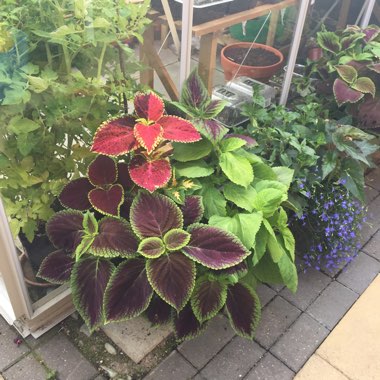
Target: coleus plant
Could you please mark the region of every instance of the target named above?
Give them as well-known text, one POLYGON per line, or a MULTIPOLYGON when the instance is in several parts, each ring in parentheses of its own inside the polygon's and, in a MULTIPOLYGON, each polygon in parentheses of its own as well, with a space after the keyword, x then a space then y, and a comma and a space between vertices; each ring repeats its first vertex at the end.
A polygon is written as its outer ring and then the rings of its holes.
POLYGON ((139 186, 151 192, 166 185, 172 176, 171 166, 168 157, 172 152, 171 142, 189 143, 199 141, 201 136, 194 126, 189 121, 177 116, 166 115, 163 101, 155 94, 151 92, 146 94, 140 93, 136 95, 134 100, 135 114, 109 120, 103 123, 96 132, 92 147, 93 152, 113 157, 119 157, 127 154, 131 156, 128 165, 129 174, 133 182, 139 186))
POLYGON ((260 316, 260 302, 252 286, 240 280, 247 272, 246 259, 251 253, 235 235, 218 227, 200 224, 204 211, 201 196, 188 196, 181 208, 167 196, 140 191, 133 201, 130 212, 130 220, 106 216, 100 219, 90 212, 83 213, 76 210, 67 210, 56 213, 47 223, 47 234, 57 250, 48 256, 41 265, 38 275, 48 281, 60 284, 69 281, 72 291, 74 304, 91 331, 105 323, 133 318, 144 312, 153 323, 165 323, 172 319, 178 339, 194 337, 202 330, 208 320, 212 318, 225 306, 232 325, 238 334, 252 338, 260 316))

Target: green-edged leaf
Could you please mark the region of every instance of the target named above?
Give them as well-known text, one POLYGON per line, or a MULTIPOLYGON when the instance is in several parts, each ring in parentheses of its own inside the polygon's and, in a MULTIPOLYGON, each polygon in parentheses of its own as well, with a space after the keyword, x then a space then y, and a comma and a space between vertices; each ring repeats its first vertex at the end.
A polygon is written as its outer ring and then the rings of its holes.
POLYGON ((98 223, 93 213, 89 212, 87 212, 84 214, 83 221, 83 228, 86 233, 91 235, 96 234, 99 232, 98 223))
POLYGON ((376 92, 376 88, 375 84, 370 78, 366 77, 360 77, 362 78, 358 78, 356 82, 351 86, 352 88, 363 93, 368 93, 375 97, 376 92))
POLYGON ((209 268, 218 270, 230 267, 238 264, 244 260, 250 253, 236 236, 222 229, 205 225, 195 224, 188 228, 188 232, 192 233, 190 241, 186 247, 182 248, 182 252, 184 253, 193 260, 209 268))
POLYGON ((176 338, 181 341, 195 338, 197 336, 201 333, 206 325, 202 325, 198 320, 194 314, 190 304, 188 304, 176 315, 174 315, 174 325, 176 338))
POLYGON ((138 252, 139 253, 145 257, 150 258, 157 258, 162 255, 166 251, 165 246, 163 242, 160 238, 156 237, 151 237, 143 239, 140 243, 137 250, 138 252))
POLYGON ((169 251, 174 251, 179 250, 187 245, 190 240, 190 234, 187 232, 181 229, 174 229, 167 232, 163 239, 166 247, 169 251))
POLYGON ((106 289, 104 299, 104 311, 106 322, 119 321, 136 317, 146 310, 149 304, 153 294, 153 290, 147 278, 145 266, 145 260, 135 258, 121 263, 112 274, 106 289))
POLYGON ((221 309, 224 305, 227 297, 227 285, 215 279, 209 279, 206 275, 197 279, 191 298, 191 305, 194 313, 197 318, 201 323, 214 317, 221 309))
POLYGON ((341 46, 338 35, 333 32, 326 31, 322 31, 317 33, 317 41, 320 46, 324 49, 336 54, 340 52, 342 47, 341 46))
POLYGON ((172 307, 158 296, 154 295, 146 311, 146 315, 149 321, 155 326, 163 325, 169 323, 171 320, 172 311, 172 307))
POLYGON ((179 252, 174 252, 160 257, 156 259, 149 259, 146 264, 146 266, 149 282, 157 294, 166 302, 178 311, 182 309, 189 300, 195 284, 196 270, 195 263, 179 252))
POLYGON ((205 211, 205 217, 209 219, 214 215, 225 216, 226 214, 226 206, 227 202, 221 193, 216 187, 211 184, 205 183, 201 190, 201 194, 203 198, 203 203, 205 211))
POLYGON ((235 137, 224 138, 220 143, 220 148, 222 152, 227 152, 234 151, 240 148, 245 145, 246 145, 246 141, 242 139, 235 137))
POLYGON ((247 249, 250 249, 255 246, 256 235, 260 228, 263 218, 261 213, 257 213, 245 214, 239 213, 241 214, 236 214, 232 217, 226 217, 214 216, 209 219, 209 224, 223 229, 236 235, 242 242, 247 249))
POLYGON ((358 75, 357 70, 353 67, 349 65, 337 65, 335 67, 340 77, 346 82, 350 84, 354 83, 357 79, 358 75))
POLYGON ((237 334, 243 337, 253 339, 255 331, 261 318, 261 306, 260 301, 255 291, 250 287, 245 284, 237 283, 237 284, 230 286, 227 293, 226 307, 231 324, 237 334))
POLYGON ((253 181, 253 170, 251 165, 249 161, 245 158, 236 153, 232 152, 226 152, 221 154, 219 160, 219 164, 222 170, 227 177, 234 183, 243 187, 247 188, 249 184, 253 181))
POLYGON ((214 171, 214 169, 208 165, 205 161, 201 160, 197 160, 195 161, 186 162, 182 163, 180 162, 175 164, 176 173, 179 177, 194 178, 200 178, 210 176, 214 171))
POLYGON ((224 195, 226 199, 232 202, 239 207, 244 209, 250 212, 253 210, 253 201, 257 193, 257 192, 250 184, 247 188, 231 183, 227 183, 223 189, 224 195))
POLYGON ((103 324, 103 307, 104 293, 114 267, 110 261, 92 257, 85 257, 75 263, 72 271, 71 280, 72 297, 74 305, 84 320, 91 331, 92 331, 98 326, 103 324))
POLYGON ((183 143, 173 143, 174 152, 173 157, 176 161, 185 162, 197 160, 205 157, 211 152, 212 148, 212 144, 206 139, 202 139, 202 140, 191 144, 183 143))
POLYGON ((37 276, 49 282, 56 284, 62 284, 70 280, 71 272, 75 261, 72 256, 63 250, 59 250, 49 254, 42 262, 38 272, 37 276))

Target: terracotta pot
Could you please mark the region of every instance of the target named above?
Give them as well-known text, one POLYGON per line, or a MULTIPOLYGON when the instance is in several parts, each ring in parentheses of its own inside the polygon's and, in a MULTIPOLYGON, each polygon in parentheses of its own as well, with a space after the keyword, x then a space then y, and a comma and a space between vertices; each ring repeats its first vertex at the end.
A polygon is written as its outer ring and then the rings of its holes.
POLYGON ((322 48, 318 47, 313 47, 308 50, 307 58, 312 61, 317 61, 321 58, 323 57, 323 52, 322 48))
POLYGON ((237 72, 238 72, 237 76, 247 76, 254 79, 268 80, 270 78, 280 69, 283 63, 284 59, 283 54, 278 50, 272 47, 266 45, 255 43, 253 44, 253 48, 259 48, 264 49, 271 52, 275 54, 279 59, 277 63, 269 66, 250 66, 244 65, 240 66, 239 64, 232 61, 225 56, 226 51, 231 48, 244 48, 249 49, 253 43, 247 42, 242 42, 240 43, 235 43, 227 45, 222 49, 221 54, 221 64, 224 71, 225 79, 228 81, 232 79, 237 72))
POLYGON ((27 286, 38 287, 46 288, 49 287, 53 287, 56 285, 47 282, 45 281, 38 281, 35 276, 32 269, 27 255, 25 251, 24 250, 19 257, 24 276, 24 280, 27 285, 27 286))

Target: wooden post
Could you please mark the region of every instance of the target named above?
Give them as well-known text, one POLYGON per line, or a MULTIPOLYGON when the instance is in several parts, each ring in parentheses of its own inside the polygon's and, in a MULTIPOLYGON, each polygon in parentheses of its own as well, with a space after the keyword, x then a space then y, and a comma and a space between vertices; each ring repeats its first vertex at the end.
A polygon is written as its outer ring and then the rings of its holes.
POLYGON ((351 0, 343 0, 337 24, 337 29, 343 29, 345 28, 347 24, 347 20, 350 9, 351 4, 351 0))
POLYGON ((275 38, 279 16, 280 11, 278 10, 273 10, 271 16, 268 30, 267 41, 266 39, 266 44, 270 46, 273 46, 275 38))
POLYGON ((148 86, 154 89, 154 73, 153 69, 149 67, 150 61, 149 63, 149 58, 147 54, 149 42, 153 45, 154 37, 154 27, 152 23, 146 30, 143 35, 144 43, 140 47, 140 61, 145 67, 140 73, 140 83, 148 86))
POLYGON ((162 5, 167 19, 168 25, 172 35, 173 40, 176 50, 177 54, 179 54, 180 50, 180 43, 179 38, 176 27, 170 8, 168 1, 169 0, 161 0, 162 5))
POLYGON ((210 33, 205 35, 201 36, 200 42, 199 63, 199 75, 203 80, 210 94, 211 94, 213 85, 213 77, 216 65, 217 39, 216 33, 210 33))

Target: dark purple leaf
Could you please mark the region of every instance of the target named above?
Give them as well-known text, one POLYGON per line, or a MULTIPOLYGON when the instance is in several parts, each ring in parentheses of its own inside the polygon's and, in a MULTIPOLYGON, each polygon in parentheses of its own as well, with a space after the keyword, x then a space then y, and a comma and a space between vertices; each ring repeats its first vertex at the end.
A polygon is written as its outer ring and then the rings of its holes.
POLYGON ((195 263, 180 253, 178 252, 164 255, 156 259, 149 259, 146 264, 148 277, 150 283, 157 294, 164 300, 178 311, 182 309, 189 299, 195 283, 196 270, 195 263))
POLYGON ((111 276, 114 266, 110 261, 92 257, 87 257, 81 259, 74 264, 71 279, 72 296, 74 305, 84 320, 91 331, 92 331, 98 326, 103 324, 103 303, 105 290, 111 276))
POLYGON ((221 100, 211 100, 210 102, 205 108, 203 112, 203 119, 210 119, 216 117, 224 108, 226 104, 226 102, 221 100))
POLYGON ((348 102, 351 103, 355 103, 359 101, 364 95, 364 94, 358 91, 351 88, 342 80, 338 78, 334 82, 333 88, 335 99, 338 105, 339 106, 344 105, 343 104, 348 102))
POLYGON ((140 192, 133 202, 131 209, 131 224, 134 231, 140 238, 153 237, 162 237, 171 229, 183 227, 183 220, 181 212, 177 205, 172 200, 165 196, 158 194, 149 194, 142 192, 140 192))
POLYGON ((319 45, 324 49, 329 51, 333 53, 338 53, 340 52, 342 47, 341 46, 338 35, 337 35, 333 32, 327 31, 317 32, 317 40, 319 45))
POLYGON ((186 245, 187 245, 190 239, 190 234, 187 232, 181 229, 173 229, 168 232, 164 237, 164 242, 167 249, 171 251, 179 250, 185 246, 186 245))
POLYGON ((106 189, 98 188, 93 189, 89 193, 89 199, 93 207, 98 211, 106 215, 119 216, 120 211, 120 207, 124 200, 124 192, 123 187, 119 184, 115 184, 106 189))
POLYGON ((218 141, 227 133, 228 129, 221 124, 215 120, 205 120, 200 124, 198 126, 200 129, 201 133, 203 133, 206 137, 207 138, 212 141, 218 141))
POLYGON ((148 237, 150 238, 146 238, 141 241, 138 247, 138 252, 142 255, 148 258, 157 258, 162 255, 165 251, 165 247, 163 242, 160 238, 156 237, 148 237))
POLYGON ((134 182, 132 181, 130 177, 128 168, 128 164, 124 163, 118 163, 117 166, 118 176, 117 183, 121 184, 125 192, 131 190, 133 186, 135 186, 134 182))
POLYGON ((183 205, 180 206, 183 214, 184 224, 185 228, 191 224, 200 222, 203 216, 204 210, 204 208, 201 196, 191 195, 193 196, 187 196, 183 205))
POLYGON ((46 232, 50 240, 55 247, 59 249, 64 249, 72 253, 80 243, 82 238, 83 232, 83 215, 80 211, 68 210, 66 211, 61 211, 52 216, 48 221, 46 227, 46 232))
POLYGON ((370 27, 366 27, 368 28, 363 29, 363 33, 365 34, 364 41, 367 43, 373 40, 379 35, 380 31, 377 26, 376 28, 370 27))
POLYGON ((368 68, 373 71, 374 71, 379 74, 380 74, 380 63, 373 63, 375 64, 368 65, 368 68))
POLYGON ((130 220, 130 210, 132 205, 133 199, 133 197, 131 196, 125 196, 124 202, 121 206, 120 209, 120 217, 121 217, 127 220, 130 220))
POLYGON ((260 319, 261 313, 261 308, 260 301, 256 293, 249 287, 240 283, 234 284, 236 285, 229 286, 227 294, 226 307, 230 320, 232 326, 238 335, 252 339, 260 319))
POLYGON ((91 162, 88 168, 88 178, 91 183, 95 186, 103 186, 112 184, 116 181, 117 177, 117 167, 115 162, 112 158, 103 155, 99 155, 91 162))
POLYGON ((368 77, 361 77, 357 79, 357 80, 353 85, 352 83, 352 88, 363 93, 368 93, 372 95, 372 97, 375 97, 376 89, 375 83, 368 77))
POLYGON ((146 315, 149 321, 154 325, 162 325, 170 322, 171 318, 171 313, 172 309, 171 306, 164 301, 158 296, 154 296, 151 301, 147 310, 146 311, 146 315))
POLYGON ((195 338, 197 336, 202 332, 205 326, 200 323, 194 314, 190 304, 187 304, 181 312, 174 316, 174 320, 175 334, 178 340, 183 340, 195 338))
POLYGON ((110 280, 105 293, 104 303, 105 317, 107 322, 116 321, 133 318, 141 314, 148 306, 153 294, 153 290, 147 279, 145 267, 145 260, 141 259, 131 259, 120 264, 113 273, 110 280))
POLYGON ((205 275, 204 277, 198 278, 191 297, 191 305, 194 313, 199 321, 202 322, 212 318, 219 312, 224 305, 227 297, 227 285, 214 279, 210 279, 205 275))
POLYGON ((88 194, 94 187, 87 178, 80 178, 69 182, 62 190, 59 196, 59 200, 64 207, 73 209, 83 211, 87 210, 91 208, 91 204, 88 198, 88 194))
POLYGON ((71 272, 75 261, 72 256, 63 250, 59 250, 49 254, 42 262, 38 272, 37 276, 49 282, 56 284, 62 284, 70 280, 71 272))
POLYGON ((97 256, 108 257, 130 257, 135 255, 137 251, 138 242, 128 222, 122 219, 117 219, 106 217, 99 222, 99 232, 92 244, 90 250, 91 253, 97 256))
POLYGON ((208 92, 199 75, 197 70, 193 70, 185 82, 183 88, 181 96, 181 101, 190 107, 198 109, 202 107, 209 99, 208 92))
POLYGON ((224 269, 238 264, 244 260, 250 253, 244 246, 237 237, 230 233, 219 228, 205 225, 196 225, 196 224, 189 227, 188 232, 192 233, 190 241, 186 247, 182 248, 182 250, 187 256, 203 265, 212 269, 224 269))
POLYGON ((216 274, 221 275, 232 275, 237 274, 240 276, 248 272, 248 268, 247 264, 243 261, 242 262, 234 266, 215 272, 216 274))

